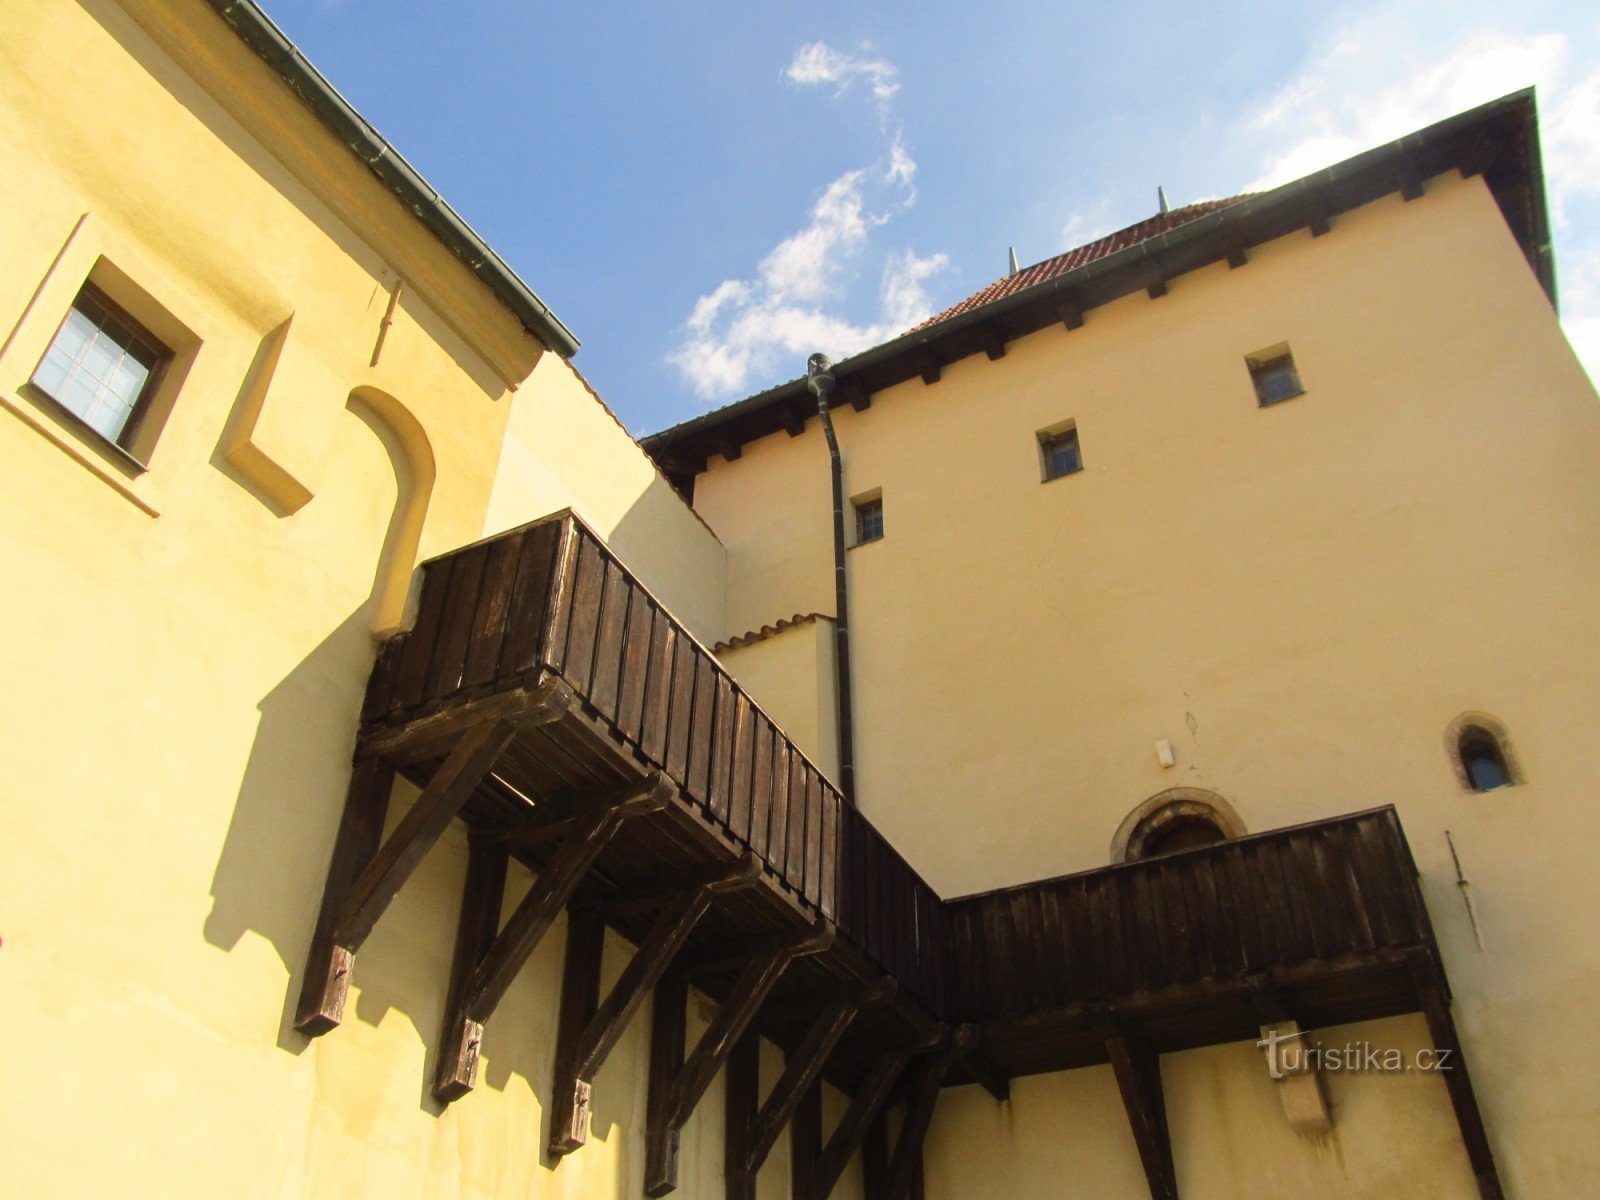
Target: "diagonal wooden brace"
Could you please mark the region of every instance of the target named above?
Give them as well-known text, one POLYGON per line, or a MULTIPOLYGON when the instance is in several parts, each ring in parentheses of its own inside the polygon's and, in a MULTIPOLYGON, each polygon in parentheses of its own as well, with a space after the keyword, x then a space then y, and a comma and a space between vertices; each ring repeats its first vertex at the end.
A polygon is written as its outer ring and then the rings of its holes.
POLYGON ((1107 1026, 1104 1032, 1105 1042, 1148 1184, 1152 1200, 1178 1200, 1178 1189, 1159 1066, 1159 1057, 1130 1032, 1115 1026, 1107 1026))
POLYGON ((832 1192, 848 1163, 860 1147, 869 1128, 887 1103, 890 1095, 918 1051, 925 1048, 914 1039, 885 1050, 873 1064, 841 1120, 824 1147, 817 1163, 813 1180, 813 1194, 805 1200, 825 1200, 832 1192))
POLYGON ((888 1166, 881 1196, 872 1196, 868 1200, 901 1200, 910 1195, 914 1180, 921 1173, 923 1145, 944 1080, 957 1057, 976 1042, 975 1032, 967 1025, 945 1038, 934 1053, 926 1057, 918 1067, 908 1099, 907 1112, 888 1166))
MULTIPOLYGON (((483 1028, 516 976, 608 844, 630 818, 658 811, 670 801, 674 785, 661 772, 652 772, 639 781, 597 799, 572 830, 498 934, 498 906, 485 938, 482 923, 469 927, 465 917, 473 902, 473 876, 469 873, 453 973, 461 979, 447 1011, 434 1086, 434 1096, 447 1103, 466 1094, 474 1085, 483 1028)), ((503 840, 498 848, 503 862, 506 851, 503 840)))
MULTIPOLYGON (((639 948, 593 1016, 581 1024, 567 1016, 568 992, 564 987, 561 1038, 571 1044, 557 1046, 557 1075, 552 1089, 549 1155, 559 1157, 580 1148, 587 1141, 590 1091, 593 1078, 648 995, 655 988, 697 924, 719 895, 755 885, 761 876, 761 861, 748 851, 728 865, 726 872, 715 881, 700 883, 669 900, 639 948)), ((571 995, 580 994, 575 981, 571 995)))
MULTIPOLYGON (((809 927, 750 961, 685 1062, 673 1063, 667 1054, 652 1060, 650 1120, 647 1132, 645 1190, 652 1197, 664 1196, 676 1188, 679 1134, 709 1085, 787 967, 798 958, 826 951, 832 944, 836 933, 831 923, 819 918, 809 927)), ((681 1041, 682 1015, 677 1016, 677 1029, 662 1030, 664 1039, 681 1041)))
POLYGON ((363 759, 356 764, 310 951, 297 1013, 296 1029, 315 1037, 339 1025, 348 991, 353 958, 388 904, 489 772, 517 729, 505 721, 491 721, 466 730, 387 841, 379 845, 394 767, 380 759, 363 759))

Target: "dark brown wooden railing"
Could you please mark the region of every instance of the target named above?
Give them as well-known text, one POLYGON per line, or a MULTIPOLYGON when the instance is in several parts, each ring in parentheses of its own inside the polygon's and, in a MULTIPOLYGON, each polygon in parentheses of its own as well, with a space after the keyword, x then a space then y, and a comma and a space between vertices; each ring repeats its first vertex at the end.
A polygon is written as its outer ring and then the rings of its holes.
POLYGON ((978 1020, 1125 997, 1130 994, 1246 977, 1310 963, 1433 947, 1433 937, 1409 850, 1393 808, 1384 808, 1231 840, 1212 846, 951 900, 945 904, 949 933, 948 1004, 957 1019, 978 1020))
POLYGON ((449 706, 535 683, 547 671, 560 676, 592 712, 611 724, 645 763, 665 771, 702 815, 761 857, 771 875, 806 906, 837 923, 842 933, 873 961, 925 1001, 936 1006, 941 934, 938 897, 862 816, 844 804, 838 791, 701 645, 574 515, 565 512, 426 562, 413 632, 386 644, 375 669, 363 714, 364 722, 403 724, 449 706))

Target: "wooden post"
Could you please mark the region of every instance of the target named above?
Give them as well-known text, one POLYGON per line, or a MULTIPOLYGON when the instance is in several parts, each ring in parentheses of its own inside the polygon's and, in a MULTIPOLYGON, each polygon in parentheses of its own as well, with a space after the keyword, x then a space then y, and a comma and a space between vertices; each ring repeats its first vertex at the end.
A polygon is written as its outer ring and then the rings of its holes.
POLYGON ((920 1065, 908 1097, 906 1117, 887 1168, 881 1193, 868 1192, 869 1200, 902 1200, 909 1196, 921 1172, 923 1146, 943 1083, 959 1049, 967 1048, 974 1039, 971 1029, 965 1027, 953 1037, 947 1036, 941 1046, 920 1065))
MULTIPOLYGON (((680 1049, 670 1077, 656 1075, 657 1060, 652 1059, 650 1127, 648 1131, 645 1191, 652 1197, 664 1196, 676 1188, 678 1134, 736 1043, 742 1038, 771 990, 791 962, 800 957, 821 952, 833 944, 833 927, 820 919, 809 930, 749 962, 685 1062, 680 1049), (659 1107, 654 1101, 659 1086, 661 1094, 659 1107)), ((682 1019, 678 1018, 680 1044, 682 1019)))
POLYGON ((749 1142, 749 1171, 752 1176, 758 1172, 791 1119, 799 1121, 798 1112, 806 1097, 818 1083, 829 1056, 856 1017, 865 1007, 885 1001, 894 995, 897 987, 892 979, 886 977, 859 996, 834 1003, 819 1013, 789 1059, 782 1075, 756 1116, 749 1142))
POLYGON ((801 1094, 794 1112, 792 1125, 791 1178, 791 1200, 821 1200, 818 1183, 822 1144, 821 1081, 816 1080, 801 1094))
POLYGON ((321 914, 309 957, 295 1027, 315 1037, 340 1024, 355 954, 388 904, 491 769, 517 729, 507 721, 485 722, 465 732, 386 842, 372 852, 374 823, 380 836, 387 794, 379 785, 392 780, 393 768, 376 759, 357 763, 324 895, 321 914))
POLYGON ((472 973, 488 948, 493 944, 499 925, 509 861, 508 849, 500 838, 475 831, 469 835, 469 855, 452 964, 446 1014, 446 1036, 441 1040, 434 1095, 446 1103, 471 1088, 477 1065, 483 1025, 474 1022, 469 1029, 464 1021, 449 1019, 462 1010, 472 973), (444 1089, 441 1083, 448 1079, 463 1081, 460 1091, 444 1089), (460 1029, 461 1037, 451 1038, 452 1029, 460 1029))
POLYGON ((673 1085, 683 1071, 686 1039, 685 1025, 689 987, 686 976, 680 971, 669 971, 654 988, 649 1064, 646 1127, 646 1193, 653 1196, 665 1194, 676 1181, 680 1126, 672 1121, 673 1085), (665 1190, 658 1190, 662 1180, 670 1181, 665 1190))
POLYGON ((1105 1033, 1105 1042, 1153 1200, 1179 1200, 1169 1132, 1165 1110, 1158 1056, 1125 1030, 1110 1026, 1105 1033))
POLYGON ((455 971, 461 971, 461 984, 453 990, 443 1033, 434 1090, 435 1097, 449 1103, 473 1088, 483 1028, 516 976, 611 839, 631 817, 660 810, 668 800, 673 786, 657 771, 640 781, 596 802, 571 831, 498 935, 498 900, 485 941, 481 929, 468 930, 464 918, 457 944, 455 971))
POLYGON ((598 1010, 605 925, 598 913, 586 910, 574 910, 570 913, 560 998, 554 1071, 556 1083, 551 1095, 550 1153, 554 1158, 580 1146, 587 1140, 590 1116, 590 1088, 588 1082, 577 1077, 576 1064, 580 1037, 598 1010))
MULTIPOLYGON (((722 879, 698 885, 671 899, 603 1002, 581 1024, 575 1015, 569 1025, 564 995, 552 1106, 550 1154, 555 1158, 581 1147, 587 1139, 588 1103, 592 1080, 647 996, 652 992, 699 921, 720 893, 754 885, 760 878, 761 860, 748 852, 727 866, 722 879)), ((594 919, 603 926, 603 919, 597 913, 594 919)))
POLYGON ((1504 1193, 1482 1115, 1477 1103, 1457 1029, 1453 1020, 1449 996, 1437 965, 1423 955, 1413 955, 1409 965, 1434 1047, 1439 1074, 1443 1076, 1476 1181, 1481 1200, 1503 1200, 1504 1193))
POLYGON ((871 1123, 879 1114, 918 1048, 917 1043, 908 1041, 884 1051, 870 1069, 846 1112, 822 1151, 816 1172, 814 1200, 826 1200, 861 1143, 871 1123))
POLYGON ((727 1064, 724 1111, 725 1135, 724 1170, 726 1200, 756 1200, 756 1169, 752 1169, 750 1139, 754 1126, 759 1098, 760 1037, 753 1031, 748 1031, 735 1045, 727 1064))

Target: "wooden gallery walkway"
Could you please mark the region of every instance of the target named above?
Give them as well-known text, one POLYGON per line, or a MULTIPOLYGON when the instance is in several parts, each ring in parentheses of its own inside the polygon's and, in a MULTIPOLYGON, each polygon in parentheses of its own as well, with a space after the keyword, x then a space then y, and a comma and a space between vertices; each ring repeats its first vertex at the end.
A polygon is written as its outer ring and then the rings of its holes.
POLYGON ((447 1103, 473 1090, 483 1032, 510 984, 560 913, 568 913, 548 1154, 559 1157, 584 1146, 595 1079, 630 1021, 651 1001, 646 1192, 661 1197, 676 1186, 678 1135, 719 1069, 727 1068, 727 1196, 743 1200, 779 1137, 790 1134, 796 1200, 824 1200, 859 1149, 873 1200, 905 1197, 920 1189, 922 1142, 942 1086, 975 1081, 1003 1100, 1013 1076, 1107 1062, 1113 1064, 1153 1197, 1178 1197, 1157 1059, 1162 1052, 1256 1037, 1261 1023, 1292 1018, 1313 1027, 1422 1010, 1437 1045, 1458 1051, 1446 1081, 1483 1197, 1499 1197, 1499 1184, 1451 1019, 1447 984, 1405 840, 1393 809, 1379 809, 1135 863, 942 901, 578 518, 564 512, 425 563, 417 626, 381 648, 366 698, 349 796, 336 840, 296 1021, 315 1036, 339 1025, 357 951, 396 892, 453 819, 467 823, 470 853, 433 1093, 447 1103), (613 987, 601 988, 601 946, 608 925, 638 948, 613 987), (695 1046, 686 1046, 685 1007, 691 984, 719 1004, 695 1046), (536 883, 504 923, 499 918, 511 859, 536 872, 536 883), (765 1096, 757 1084, 757 1035, 782 1048, 787 1067, 765 1096), (396 772, 423 789, 385 841, 382 836, 396 772), (822 1079, 851 1097, 845 1116, 825 1134, 819 1103, 822 1079), (908 1105, 893 1147, 883 1134, 886 1106, 908 1105))

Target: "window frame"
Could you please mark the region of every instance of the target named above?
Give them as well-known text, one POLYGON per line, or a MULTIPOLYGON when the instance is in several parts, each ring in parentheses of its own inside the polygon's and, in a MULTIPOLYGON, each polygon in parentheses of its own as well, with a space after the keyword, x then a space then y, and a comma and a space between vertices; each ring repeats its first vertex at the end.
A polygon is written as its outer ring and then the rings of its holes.
MULTIPOLYGON (((109 448, 142 470, 147 466, 132 451, 168 370, 176 358, 176 352, 90 279, 81 285, 54 330, 27 381, 30 388, 49 403, 51 411, 69 422, 73 428, 109 448), (38 381, 39 374, 74 312, 81 312, 80 304, 85 298, 102 309, 109 320, 121 324, 130 332, 132 340, 152 358, 144 384, 115 438, 109 437, 76 412, 38 381)), ((105 327, 86 311, 84 315, 100 328, 105 327)))
POLYGON ((1289 344, 1285 342, 1245 356, 1245 361, 1256 397, 1258 408, 1273 407, 1306 394, 1306 388, 1289 344), (1295 389, 1286 394, 1269 398, 1265 385, 1267 380, 1283 369, 1287 371, 1295 389))
POLYGON ((882 494, 862 496, 852 501, 854 517, 854 536, 853 546, 867 545, 883 540, 885 533, 882 494), (864 536, 864 526, 865 514, 870 511, 875 511, 877 520, 877 533, 870 537, 864 536))
POLYGON ((1046 483, 1080 474, 1085 468, 1081 439, 1074 420, 1039 431, 1036 434, 1040 457, 1041 482, 1046 483), (1076 465, 1070 470, 1059 472, 1053 471, 1052 451, 1056 446, 1070 444, 1075 451, 1076 465))

